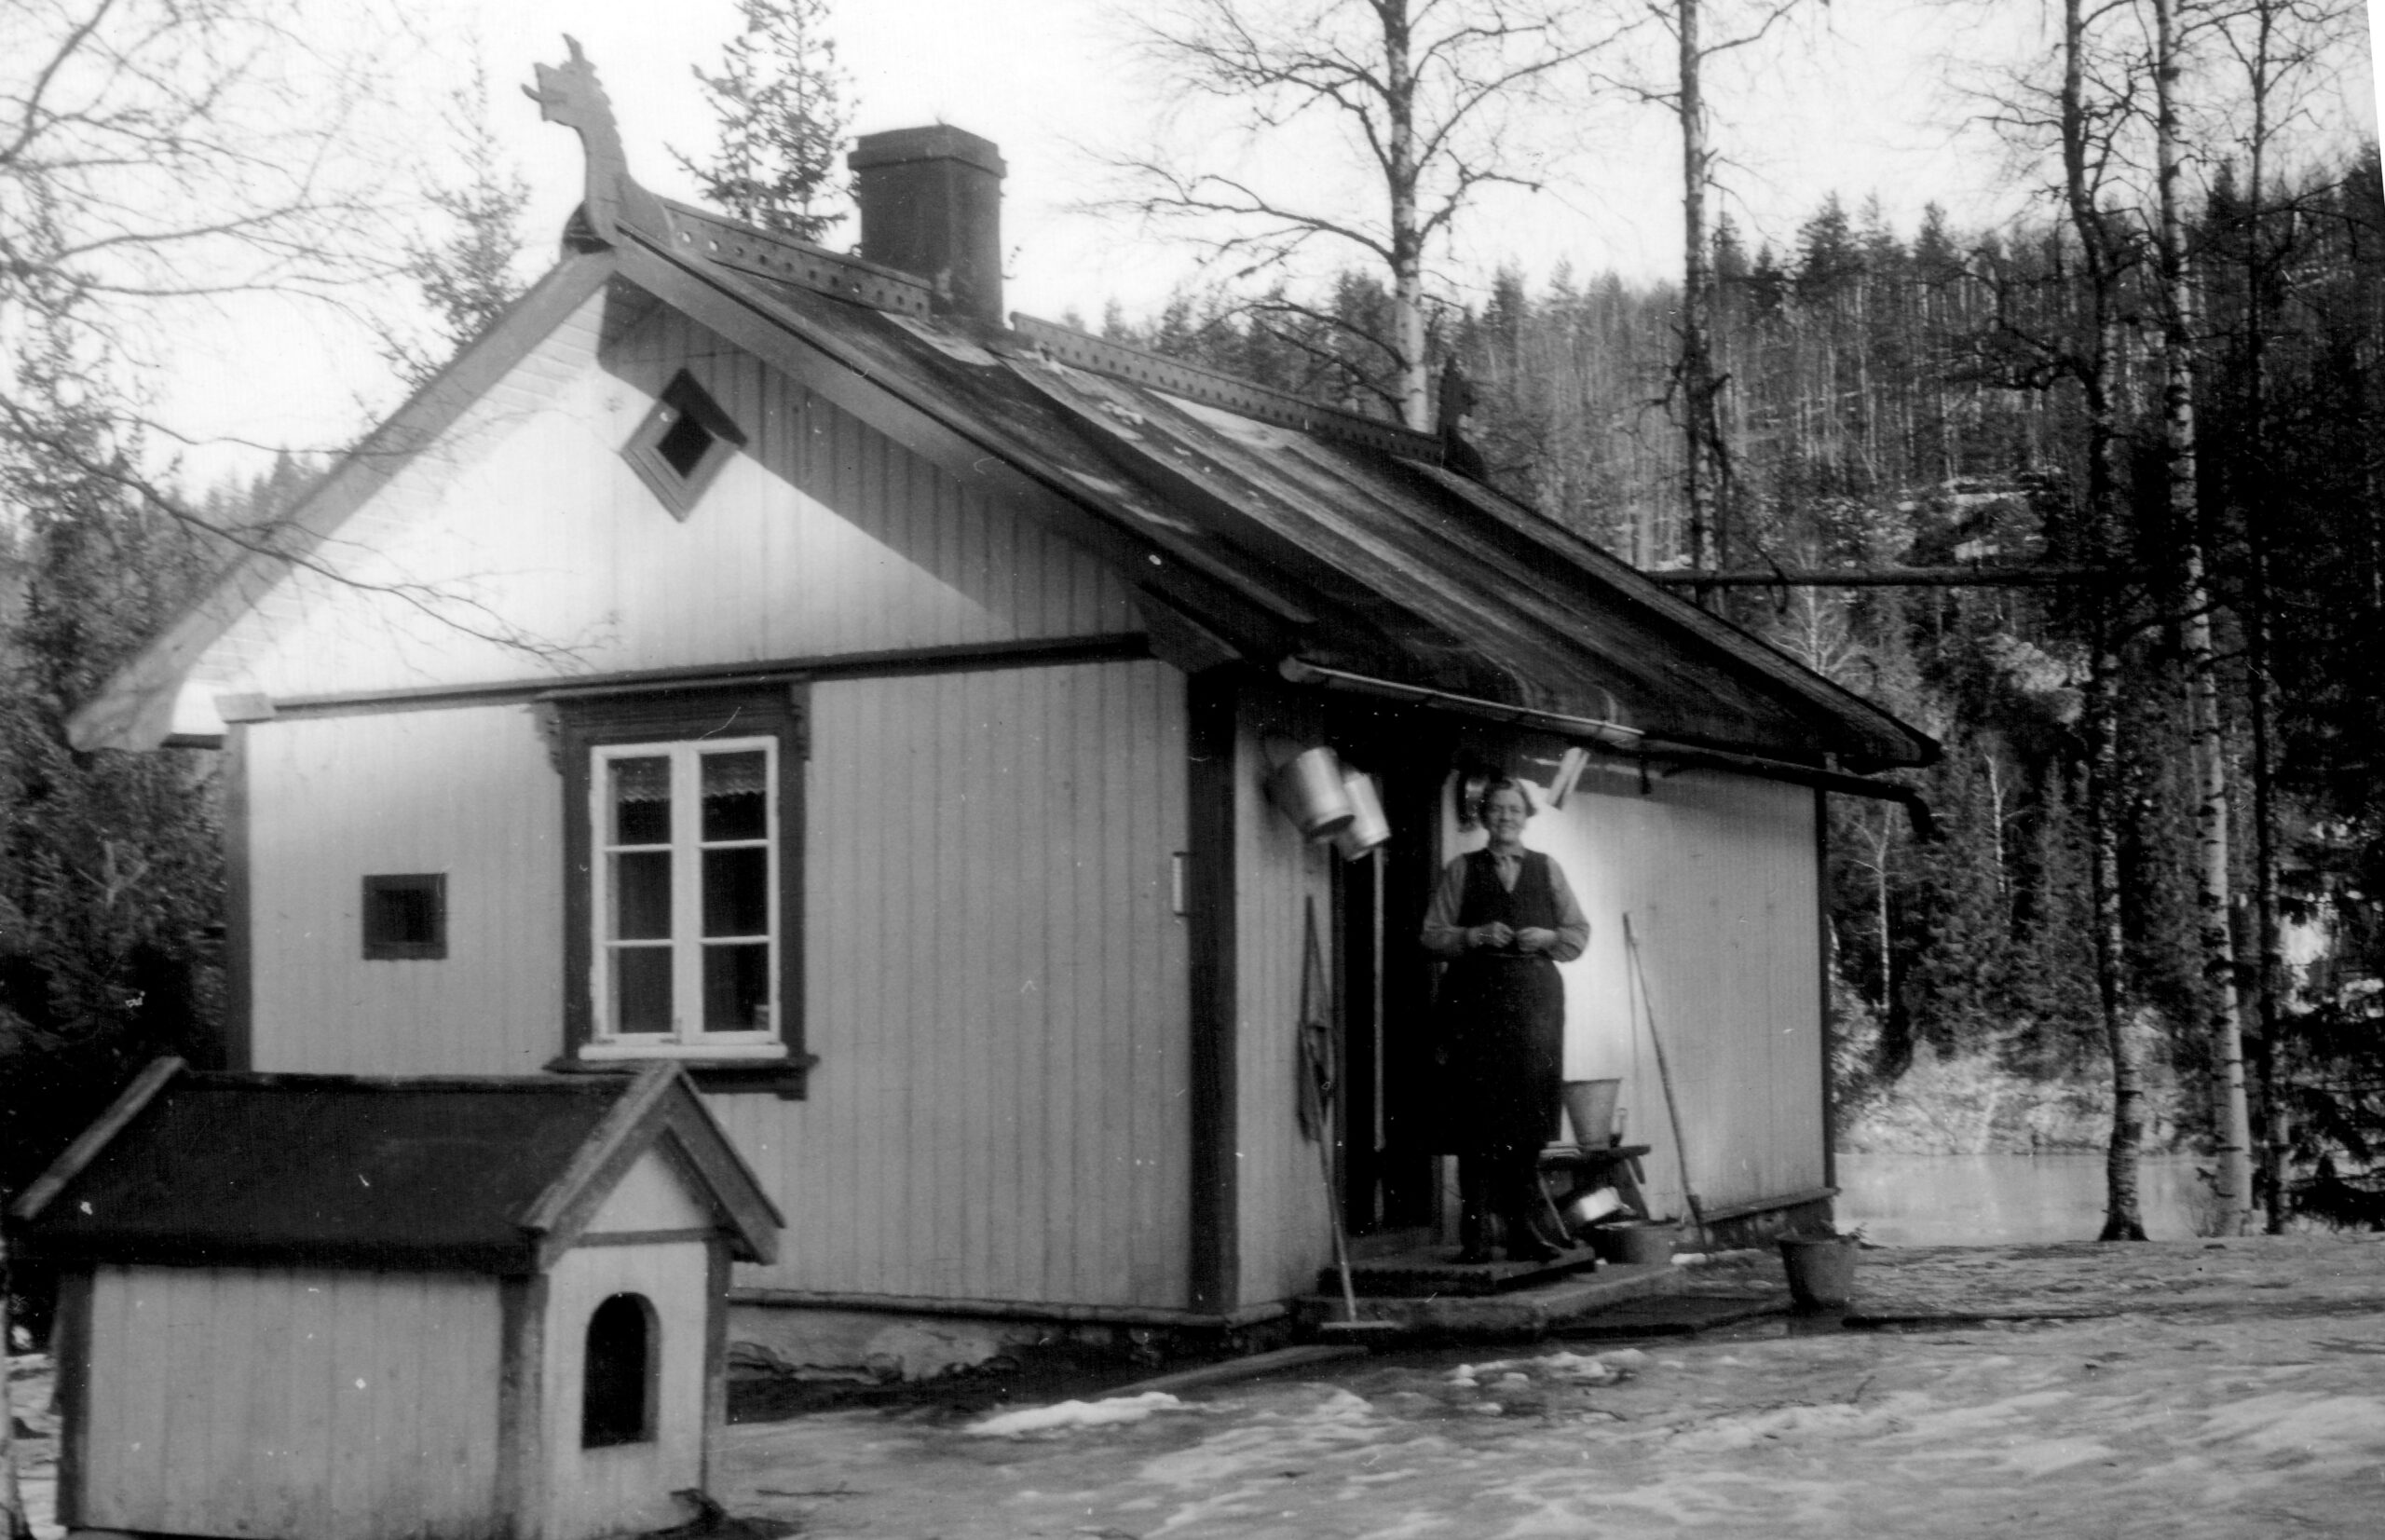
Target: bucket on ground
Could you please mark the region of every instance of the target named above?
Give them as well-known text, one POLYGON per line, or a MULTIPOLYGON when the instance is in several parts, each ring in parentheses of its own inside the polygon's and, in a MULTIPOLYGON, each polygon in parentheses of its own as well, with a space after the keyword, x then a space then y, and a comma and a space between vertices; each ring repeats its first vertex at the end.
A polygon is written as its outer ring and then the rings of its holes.
POLYGON ((1860 1244, 1853 1236, 1827 1235, 1784 1235, 1777 1238, 1792 1299, 1799 1309, 1808 1311, 1842 1310, 1851 1302, 1860 1244))
POLYGON ((1670 1262, 1678 1238, 1678 1226, 1668 1220, 1640 1220, 1593 1226, 1589 1233, 1594 1251, 1603 1261, 1622 1264, 1641 1265, 1662 1264, 1670 1262))

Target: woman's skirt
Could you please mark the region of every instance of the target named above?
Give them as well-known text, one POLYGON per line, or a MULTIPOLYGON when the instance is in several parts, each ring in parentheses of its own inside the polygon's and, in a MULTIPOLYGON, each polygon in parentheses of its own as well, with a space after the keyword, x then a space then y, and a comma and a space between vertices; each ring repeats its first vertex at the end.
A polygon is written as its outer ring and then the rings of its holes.
POLYGON ((1440 1125, 1442 1152, 1465 1154, 1538 1147, 1553 1136, 1560 1093, 1564 1016, 1562 982, 1555 964, 1543 957, 1475 957, 1454 961, 1444 974, 1438 1008, 1438 1059, 1446 1075, 1440 1125))

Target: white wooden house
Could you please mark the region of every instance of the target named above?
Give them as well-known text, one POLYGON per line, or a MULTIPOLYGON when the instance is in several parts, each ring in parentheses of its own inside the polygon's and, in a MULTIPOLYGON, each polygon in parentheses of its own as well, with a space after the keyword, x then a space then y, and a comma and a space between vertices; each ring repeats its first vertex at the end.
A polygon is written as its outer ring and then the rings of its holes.
MULTIPOLYGON (((1649 1062, 1625 1021, 1618 918, 1632 913, 1679 1077, 1697 1191, 1710 1208, 1761 1222, 1827 1200, 1821 836, 1824 793, 1901 796, 1867 772, 1926 762, 1935 745, 1884 713, 1664 591, 1554 523, 1446 467, 1446 443, 1000 310, 999 156, 948 127, 865 136, 855 155, 863 257, 839 256, 653 198, 629 178, 603 95, 576 54, 539 78, 548 113, 582 132, 590 185, 560 265, 298 509, 292 548, 245 561, 81 711, 84 746, 221 743, 233 784, 230 1065, 279 1071, 446 1074, 683 1064, 787 1216, 795 1244, 736 1274, 741 1302, 1210 1327, 1279 1315, 1328 1251, 1324 1192, 1295 1112, 1305 915, 1320 916, 1347 1063, 1338 1133, 1343 1204, 1362 1229, 1398 1229, 1430 1217, 1433 1152, 1414 1131, 1433 1077, 1422 1045, 1431 971, 1412 943, 1431 879, 1463 838, 1449 787, 1462 771, 1588 756, 1576 791, 1528 838, 1559 852, 1593 917, 1592 951, 1569 968, 1574 1073, 1630 1075, 1649 1062), (1356 863, 1306 841, 1266 800, 1266 772, 1290 750, 1322 743, 1383 784, 1392 839, 1356 863)), ((1669 1146, 1650 1172, 1657 1203, 1678 1208, 1682 1183, 1669 1146)), ((1653 1083, 1626 1094, 1650 1132, 1653 1083)))
POLYGON ((765 1266, 775 1253, 778 1220, 757 1183, 675 1066, 652 1063, 634 1076, 396 1079, 195 1073, 171 1058, 153 1065, 12 1208, 18 1234, 61 1278, 58 1351, 64 1434, 57 1507, 71 1534, 247 1536, 259 1540, 566 1540, 664 1528, 697 1517, 680 1491, 705 1487, 712 1436, 722 1422, 726 1286, 732 1259, 765 1266))

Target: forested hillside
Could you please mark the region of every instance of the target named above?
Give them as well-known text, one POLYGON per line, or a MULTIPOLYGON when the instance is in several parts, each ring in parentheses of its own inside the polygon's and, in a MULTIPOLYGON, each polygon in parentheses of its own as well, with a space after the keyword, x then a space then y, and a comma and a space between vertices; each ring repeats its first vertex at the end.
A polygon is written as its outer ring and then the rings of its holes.
MULTIPOLYGON (((2112 1133, 2112 1020, 2141 1056, 2151 1148, 2213 1133, 2197 914, 2183 531, 2165 495, 2160 307, 2155 266, 2136 252, 2107 302, 2114 520, 2097 520, 2097 445, 2086 387, 2096 307, 2068 224, 1965 232, 1934 213, 1912 232, 1833 199, 1805 221, 1789 249, 1749 248, 1726 223, 1711 250, 1723 470, 1711 544, 1715 566, 1748 586, 1692 588, 1730 618, 1938 736, 1944 760, 1915 777, 1939 815, 1942 838, 1922 841, 1893 807, 1833 798, 1831 847, 1844 1139, 1874 1147, 1943 1150, 2102 1146, 2112 1133), (2099 989, 2094 846, 2107 841, 2116 947, 2110 1019, 2099 989), (2109 737, 2107 817, 2096 817, 2098 735, 2109 737)), ((2192 532, 2210 554, 2210 603, 2232 800, 2234 927, 2257 1128, 2281 1147, 2269 1157, 2308 1202, 2358 1206, 2358 1194, 2318 1179, 2364 1165, 2377 1127, 2378 948, 2364 895, 2385 889, 2385 807, 2374 773, 2384 738, 2385 507, 2378 498, 2385 409, 2385 198, 2375 154, 2249 206, 2225 174, 2188 226, 2201 466, 2192 532)), ((1560 275, 1536 291, 1510 272, 1479 308, 1445 314, 1437 340, 1479 393, 1469 430, 1501 485, 1644 568, 1688 567, 1676 289, 1560 275)), ((1380 326, 1381 287, 1350 274, 1322 307, 1187 296, 1145 329, 1108 318, 1112 334, 1366 408, 1386 398, 1364 334, 1380 326)))

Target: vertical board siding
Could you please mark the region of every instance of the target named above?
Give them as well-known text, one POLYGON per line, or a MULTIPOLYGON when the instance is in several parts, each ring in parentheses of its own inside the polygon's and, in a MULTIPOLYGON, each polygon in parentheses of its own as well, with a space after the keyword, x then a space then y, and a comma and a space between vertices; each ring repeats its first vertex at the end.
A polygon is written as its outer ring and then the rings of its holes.
POLYGON ((92 1528, 199 1534, 327 1537, 344 1540, 458 1540, 489 1533, 495 1509, 498 1307, 494 1280, 462 1275, 264 1269, 102 1267, 94 1277, 91 1408, 83 1464, 82 1524, 92 1528))
POLYGON ((1235 1113, 1240 1227, 1240 1302, 1247 1306, 1278 1301, 1314 1290, 1319 1268, 1330 1261, 1330 1230, 1321 1152, 1299 1128, 1302 1062, 1299 1043, 1307 909, 1313 901, 1327 992, 1333 988, 1333 908, 1330 845, 1310 845, 1265 794, 1271 740, 1288 738, 1303 745, 1321 741, 1301 705, 1261 702, 1247 709, 1238 735, 1235 797, 1239 1006, 1235 1113))
POLYGON ((281 721, 253 726, 247 733, 253 817, 248 834, 253 955, 252 1067, 270 1071, 395 1074, 517 1073, 536 1070, 561 1050, 562 787, 525 705, 281 721), (448 956, 436 960, 366 961, 361 957, 361 879, 369 873, 445 873, 448 956))
POLYGON ((992 503, 804 388, 672 311, 661 311, 601 346, 588 324, 562 334, 521 369, 565 370, 569 378, 515 391, 516 410, 425 451, 346 526, 322 557, 343 575, 401 591, 377 593, 307 572, 291 575, 199 662, 196 675, 226 688, 286 697, 490 680, 1133 632, 1140 625, 1124 585, 1103 565, 1011 508, 992 503), (619 455, 671 377, 685 366, 749 437, 684 521, 673 517, 619 455))
POLYGON ((787 1239, 777 1265, 739 1270, 741 1286, 833 1292, 1113 1306, 1183 1305, 1189 1196, 1184 922, 1171 912, 1170 854, 1183 848, 1185 753, 1181 676, 1161 663, 1138 662, 819 684, 815 688, 807 906, 811 917, 806 1043, 821 1058, 804 1102, 736 1095, 711 1101, 787 1217, 787 1239))
POLYGON ((545 1421, 547 1520, 535 1540, 585 1540, 593 1536, 645 1533, 672 1526, 692 1516, 671 1493, 702 1483, 707 1367, 710 1249, 702 1240, 579 1249, 565 1254, 549 1274, 542 1395, 545 1421), (582 1447, 584 1365, 589 1320, 604 1300, 622 1291, 641 1294, 653 1308, 659 1340, 649 1344, 657 1361, 655 1438, 591 1450, 582 1447))
MULTIPOLYGON (((1567 990, 1567 1076, 1622 1078, 1629 1139, 1656 1147, 1647 1162, 1650 1200, 1670 1214, 1685 1214, 1683 1178, 1647 1029, 1651 1008, 1672 1071, 1691 1164, 1691 1187, 1709 1208, 1810 1191, 1824 1184, 1819 965, 1813 793, 1804 788, 1699 770, 1653 781, 1642 795, 1636 773, 1592 766, 1565 809, 1533 817, 1524 839, 1560 862, 1593 928, 1585 956, 1562 967, 1567 990), (1620 919, 1629 913, 1648 983, 1644 1001, 1629 974, 1620 919)), ((1450 845, 1451 850, 1479 845, 1479 834, 1450 845)))

